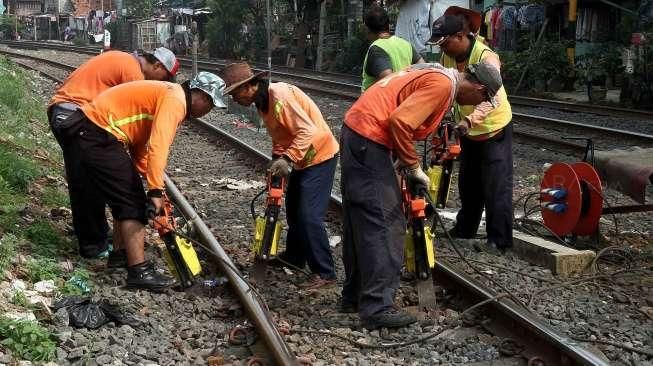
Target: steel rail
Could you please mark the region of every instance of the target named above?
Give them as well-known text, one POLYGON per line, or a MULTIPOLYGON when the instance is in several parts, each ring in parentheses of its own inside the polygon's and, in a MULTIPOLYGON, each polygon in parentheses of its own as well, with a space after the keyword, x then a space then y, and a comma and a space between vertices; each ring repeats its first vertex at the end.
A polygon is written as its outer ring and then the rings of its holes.
MULTIPOLYGON (((568 337, 560 334, 544 323, 541 319, 508 300, 499 299, 490 302, 486 305, 494 310, 491 315, 494 321, 493 331, 505 336, 509 336, 517 341, 527 341, 528 345, 527 350, 530 355, 551 362, 545 364, 556 365, 582 365, 605 366, 610 365, 597 355, 583 347, 568 337), (515 338, 516 332, 520 338, 515 338)), ((466 275, 447 262, 439 260, 434 271, 434 278, 438 280, 438 284, 449 285, 448 287, 455 291, 464 291, 471 304, 489 300, 497 297, 495 292, 486 288, 476 280, 466 275)), ((224 130, 208 122, 196 119, 197 124, 230 141, 256 158, 266 162, 271 161, 271 157, 224 130)), ((342 210, 342 201, 341 197, 332 193, 330 201, 342 210)))
POLYGON ((280 365, 296 365, 297 361, 268 314, 251 289, 249 284, 243 279, 242 274, 238 272, 234 264, 203 220, 199 216, 170 178, 166 174, 165 179, 165 188, 175 205, 183 214, 186 219, 191 223, 202 241, 211 248, 211 253, 219 259, 215 262, 222 273, 228 278, 231 285, 247 311, 276 362, 280 365))
POLYGON ((653 111, 642 110, 591 104, 577 103, 539 98, 514 95, 509 95, 510 104, 537 107, 543 107, 573 112, 581 112, 600 115, 635 118, 653 121, 653 111))
POLYGON ((581 123, 563 120, 525 114, 513 112, 513 120, 534 123, 546 123, 550 125, 557 125, 566 127, 581 128, 599 132, 617 137, 628 137, 628 138, 641 140, 649 143, 653 143, 653 135, 611 128, 600 126, 589 125, 581 123))
MULTIPOLYGON (((215 262, 219 269, 228 279, 233 289, 243 304, 245 309, 277 364, 287 366, 293 366, 298 364, 297 360, 287 345, 265 309, 256 297, 255 293, 237 270, 234 264, 210 230, 173 182, 166 174, 165 179, 166 189, 175 205, 183 214, 188 221, 192 223, 202 242, 211 249, 211 254, 218 258, 215 262)), ((61 82, 61 79, 28 65, 19 63, 20 66, 35 71, 56 82, 61 82)), ((207 122, 193 119, 194 123, 207 124, 207 122)), ((48 61, 37 58, 36 61, 48 61)), ((71 66, 58 63, 59 66, 71 66)))
MULTIPOLYGON (((467 301, 474 303, 488 301, 487 306, 492 309, 491 315, 493 332, 512 336, 519 335, 518 341, 528 343, 525 352, 532 356, 531 360, 544 360, 556 365, 610 365, 605 360, 581 346, 576 342, 552 329, 539 318, 510 301, 501 298, 494 292, 460 271, 445 261, 439 260, 434 271, 434 279, 453 290, 465 292, 467 301)), ((229 279, 238 295, 246 305, 246 309, 261 332, 276 361, 283 365, 293 365, 297 362, 275 327, 270 321, 261 305, 249 289, 248 285, 234 268, 233 263, 208 228, 172 181, 166 175, 166 188, 176 205, 195 226, 205 243, 210 246, 219 259, 218 264, 229 279)), ((192 119, 193 122, 231 141, 236 145, 260 160, 269 162, 271 157, 209 122, 199 119, 192 119)), ((342 209, 342 201, 340 197, 332 193, 331 202, 342 209)))
MULTIPOLYGON (((321 88, 310 84, 297 85, 306 89, 354 100, 358 98, 361 86, 356 77, 348 74, 297 69, 277 65, 272 72, 274 76, 292 79, 299 79, 314 83, 321 83, 321 88)), ((599 115, 634 118, 653 121, 653 111, 642 110, 581 103, 577 103, 516 95, 509 95, 510 103, 515 106, 519 105, 531 107, 543 107, 571 112, 581 112, 599 115)), ((67 51, 73 51, 90 54, 98 54, 102 49, 95 47, 67 45, 37 41, 0 41, 1 44, 32 49, 45 48, 67 51)), ((229 60, 208 58, 210 59, 200 59, 198 63, 204 71, 218 71, 217 67, 222 67, 233 61, 229 60)), ((181 56, 177 58, 183 66, 190 67, 192 63, 191 58, 181 56)), ((266 65, 258 63, 251 63, 255 71, 266 71, 266 65)))

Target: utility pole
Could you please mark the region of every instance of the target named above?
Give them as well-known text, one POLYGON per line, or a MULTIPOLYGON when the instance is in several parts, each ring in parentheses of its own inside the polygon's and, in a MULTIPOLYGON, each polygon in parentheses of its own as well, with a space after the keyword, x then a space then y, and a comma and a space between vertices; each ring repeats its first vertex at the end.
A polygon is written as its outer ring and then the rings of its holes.
POLYGON ((575 44, 576 32, 577 10, 577 0, 570 0, 569 2, 567 36, 567 42, 568 42, 566 50, 568 61, 571 68, 573 70, 575 66, 575 44))
POLYGON ((192 76, 194 77, 197 75, 198 71, 198 45, 199 41, 197 21, 192 21, 191 26, 191 31, 193 35, 192 56, 192 76))
POLYGON ((320 11, 319 25, 318 38, 317 58, 316 65, 316 71, 321 71, 322 69, 323 58, 324 50, 324 38, 326 18, 326 0, 321 0, 320 11))

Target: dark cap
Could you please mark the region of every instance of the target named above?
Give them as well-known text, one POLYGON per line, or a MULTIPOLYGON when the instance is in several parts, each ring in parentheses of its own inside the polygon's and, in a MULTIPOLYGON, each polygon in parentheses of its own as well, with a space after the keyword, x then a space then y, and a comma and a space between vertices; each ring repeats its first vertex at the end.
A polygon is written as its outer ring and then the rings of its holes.
POLYGON ((496 67, 488 62, 484 60, 476 64, 470 64, 466 67, 465 71, 473 76, 479 84, 484 85, 490 98, 494 97, 502 86, 502 80, 500 72, 496 67))
POLYGON ((432 29, 432 33, 431 38, 429 42, 434 44, 439 45, 444 42, 446 38, 464 30, 464 23, 462 17, 453 15, 443 15, 434 22, 432 29))

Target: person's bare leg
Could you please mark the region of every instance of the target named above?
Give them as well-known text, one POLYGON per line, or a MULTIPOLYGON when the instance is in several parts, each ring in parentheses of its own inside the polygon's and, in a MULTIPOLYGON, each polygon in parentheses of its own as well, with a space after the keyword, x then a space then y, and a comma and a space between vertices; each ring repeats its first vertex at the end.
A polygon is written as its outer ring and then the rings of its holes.
POLYGON ((120 234, 123 248, 126 249, 128 266, 131 266, 145 262, 144 248, 145 232, 145 227, 140 221, 128 219, 120 221, 120 234))
POLYGON ((122 241, 122 237, 120 228, 122 220, 118 220, 114 219, 113 228, 113 252, 117 252, 126 248, 125 247, 122 241))

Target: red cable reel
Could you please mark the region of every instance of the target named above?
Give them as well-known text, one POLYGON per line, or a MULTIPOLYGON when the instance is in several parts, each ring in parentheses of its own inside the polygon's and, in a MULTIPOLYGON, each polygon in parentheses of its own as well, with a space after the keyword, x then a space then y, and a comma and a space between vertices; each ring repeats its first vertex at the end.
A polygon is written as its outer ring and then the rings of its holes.
POLYGON ((561 163, 554 163, 545 173, 540 185, 541 212, 545 226, 558 236, 577 235, 582 236, 594 234, 598 229, 599 221, 602 211, 603 199, 601 181, 598 174, 591 164, 583 162, 578 162, 573 164, 561 163))

